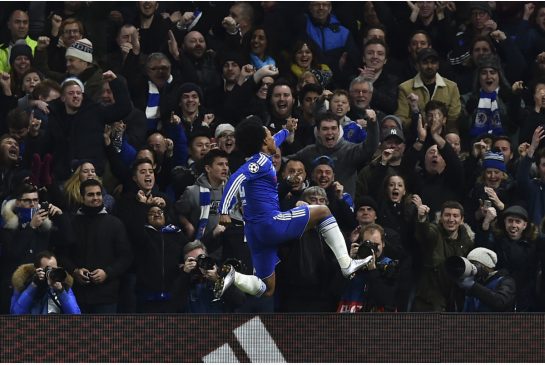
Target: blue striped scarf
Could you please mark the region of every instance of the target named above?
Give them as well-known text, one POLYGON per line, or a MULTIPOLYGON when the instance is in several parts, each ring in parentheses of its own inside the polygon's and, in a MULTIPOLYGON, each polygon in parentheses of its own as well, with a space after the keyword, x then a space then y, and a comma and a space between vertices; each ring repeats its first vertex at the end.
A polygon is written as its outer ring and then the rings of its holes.
MULTIPOLYGON (((156 85, 152 81, 148 81, 148 95, 147 104, 145 112, 147 120, 148 131, 153 131, 157 130, 159 125, 160 119, 160 111, 159 107, 160 99, 160 93, 156 85)), ((173 75, 170 75, 167 81, 167 85, 171 83, 173 79, 173 75)))
POLYGON ((492 92, 488 92, 481 90, 475 121, 470 131, 471 137, 477 137, 484 134, 503 135, 504 133, 500 117, 497 100, 497 90, 492 92))
POLYGON ((211 196, 210 191, 207 187, 199 186, 199 197, 201 210, 199 220, 198 227, 196 233, 195 239, 200 240, 204 235, 205 231, 208 221, 210 209, 211 200, 211 196))

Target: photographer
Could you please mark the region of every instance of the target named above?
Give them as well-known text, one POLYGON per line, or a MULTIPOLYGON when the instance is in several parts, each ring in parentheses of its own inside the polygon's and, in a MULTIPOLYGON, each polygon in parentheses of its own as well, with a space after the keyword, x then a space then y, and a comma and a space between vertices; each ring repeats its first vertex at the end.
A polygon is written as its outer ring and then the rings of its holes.
POLYGON ((11 276, 18 266, 33 261, 35 253, 53 249, 52 242, 62 242, 61 237, 51 238, 56 235, 54 227, 60 228, 68 225, 67 219, 59 208, 49 203, 40 201, 37 187, 30 184, 22 184, 17 189, 12 199, 8 200, 3 204, 1 212, 3 222, 0 234, 0 242, 2 242, 2 253, 0 257, 0 305, 0 313, 9 313, 9 299, 12 293, 11 282, 11 276))
POLYGON ((363 227, 360 232, 361 241, 352 243, 349 255, 353 258, 364 258, 370 254, 374 257, 370 262, 365 271, 358 271, 355 276, 349 283, 339 304, 337 311, 342 313, 349 312, 396 312, 398 311, 396 298, 399 274, 399 270, 398 261, 383 255, 385 244, 384 228, 377 224, 372 223, 363 227))
POLYGON ((245 295, 233 285, 225 293, 220 300, 215 300, 214 291, 214 285, 219 278, 217 266, 214 259, 208 256, 206 248, 202 242, 195 240, 185 245, 184 250, 184 263, 182 266, 182 274, 178 293, 183 307, 183 312, 190 313, 229 313, 244 303, 245 295))
POLYGON ((62 268, 58 268, 55 256, 50 251, 42 251, 36 255, 34 263, 21 265, 13 274, 12 278, 12 282, 14 290, 11 302, 11 314, 21 315, 22 314, 80 314, 80 310, 71 287, 74 279, 62 268))
MULTIPOLYGON (((516 287, 515 280, 508 274, 507 270, 494 270, 497 263, 497 255, 493 251, 480 247, 472 250, 464 261, 466 267, 470 264, 471 275, 455 278, 459 287, 466 290, 466 295, 463 312, 494 312, 513 311, 516 297, 516 287)), ((447 271, 449 267, 448 263, 453 261, 450 257, 447 261, 447 271)))

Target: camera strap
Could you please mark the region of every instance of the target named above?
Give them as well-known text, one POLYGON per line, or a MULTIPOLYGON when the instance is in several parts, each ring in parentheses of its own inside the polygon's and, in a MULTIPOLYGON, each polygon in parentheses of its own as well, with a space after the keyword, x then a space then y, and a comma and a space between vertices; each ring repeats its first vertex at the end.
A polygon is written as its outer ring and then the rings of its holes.
POLYGON ((64 312, 56 294, 54 293, 49 289, 48 291, 47 289, 47 293, 49 297, 58 307, 60 311, 60 314, 63 314, 64 312))

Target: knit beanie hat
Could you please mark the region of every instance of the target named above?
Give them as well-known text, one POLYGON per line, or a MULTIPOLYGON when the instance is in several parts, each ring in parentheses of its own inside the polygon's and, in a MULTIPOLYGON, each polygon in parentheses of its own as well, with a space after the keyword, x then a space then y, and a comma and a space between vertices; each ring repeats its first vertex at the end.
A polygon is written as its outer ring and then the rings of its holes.
POLYGON ((222 133, 226 132, 230 132, 234 133, 235 131, 235 129, 231 124, 227 123, 223 123, 219 125, 218 125, 215 131, 215 135, 214 133, 215 138, 218 138, 222 133))
POLYGON ((386 120, 391 120, 395 121, 399 129, 403 129, 402 121, 401 120, 398 116, 389 114, 391 115, 385 115, 387 116, 383 117, 380 123, 380 125, 381 129, 383 125, 386 120))
POLYGON ((474 249, 467 255, 467 259, 471 261, 475 261, 480 263, 485 266, 491 269, 495 268, 497 261, 497 256, 495 252, 486 248, 480 247, 474 249))
POLYGON ((244 62, 244 58, 239 52, 231 51, 227 51, 220 56, 220 65, 222 68, 224 64, 228 61, 232 61, 239 65, 240 68, 246 64, 245 60, 244 62))
POLYGON ((84 38, 74 42, 70 47, 66 50, 65 57, 71 56, 79 59, 86 62, 91 63, 93 62, 93 46, 90 40, 84 38))
POLYGON ((367 195, 360 197, 358 204, 358 209, 362 207, 367 206, 373 208, 378 215, 378 205, 376 201, 371 196, 367 195))
POLYGON ((67 82, 72 81, 76 82, 81 89, 82 93, 86 92, 85 91, 84 86, 81 80, 75 77, 67 77, 61 84, 61 89, 67 82))
POLYGON ((504 172, 506 171, 506 166, 505 166, 503 154, 500 152, 494 152, 488 151, 490 152, 486 152, 483 160, 482 165, 483 169, 492 168, 497 169, 504 172))
POLYGON ((187 83, 182 84, 179 89, 179 93, 180 99, 183 94, 188 93, 194 91, 198 94, 200 102, 203 103, 203 92, 200 86, 194 83, 189 82, 185 82, 187 83))
POLYGON ((488 2, 482 1, 471 1, 469 7, 470 11, 477 9, 486 12, 491 18, 492 16, 492 10, 490 6, 489 7, 488 2))
POLYGON ((477 63, 477 67, 478 71, 482 70, 484 68, 492 68, 499 72, 503 70, 502 69, 501 64, 499 59, 496 55, 492 54, 487 54, 489 55, 484 55, 478 59, 477 63))
POLYGON ((23 55, 23 56, 27 56, 30 60, 32 63, 33 59, 32 50, 30 46, 27 45, 24 39, 18 39, 12 47, 10 52, 9 63, 11 66, 17 57, 23 55))

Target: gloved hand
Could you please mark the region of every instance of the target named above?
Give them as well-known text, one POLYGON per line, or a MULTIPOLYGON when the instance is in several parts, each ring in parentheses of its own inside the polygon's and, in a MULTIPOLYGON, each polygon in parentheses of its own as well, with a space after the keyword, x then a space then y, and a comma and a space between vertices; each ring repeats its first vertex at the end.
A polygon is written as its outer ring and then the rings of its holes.
POLYGON ((475 284, 475 280, 474 276, 470 276, 468 277, 464 277, 466 278, 457 281, 457 285, 461 288, 467 290, 471 288, 475 284))

